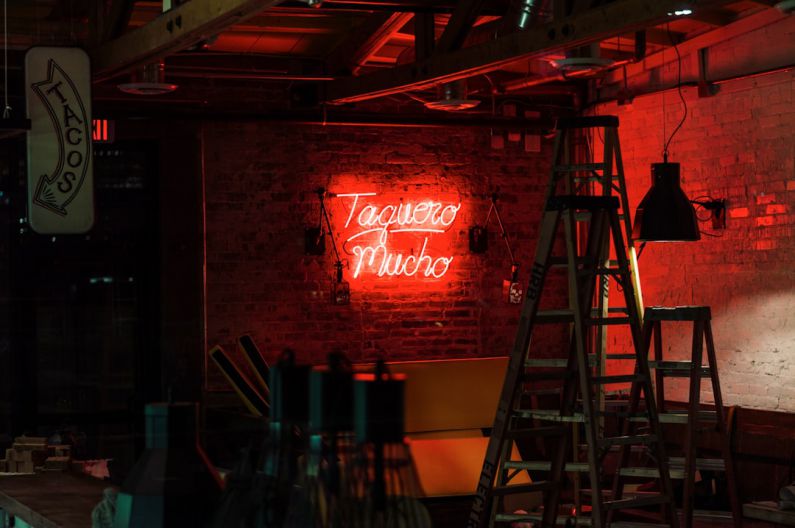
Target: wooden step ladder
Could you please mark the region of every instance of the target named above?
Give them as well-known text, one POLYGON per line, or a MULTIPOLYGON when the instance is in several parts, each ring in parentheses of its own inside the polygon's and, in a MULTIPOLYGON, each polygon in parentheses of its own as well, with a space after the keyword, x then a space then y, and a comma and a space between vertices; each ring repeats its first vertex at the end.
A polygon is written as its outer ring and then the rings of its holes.
MULTIPOLYGON (((631 279, 634 289, 634 301, 642 326, 644 313, 641 287, 639 279, 637 254, 632 238, 631 212, 628 197, 618 131, 619 120, 616 115, 558 118, 553 149, 552 171, 546 194, 546 199, 558 193, 564 194, 617 196, 619 200, 618 214, 624 232, 631 279), (602 147, 600 153, 597 144, 600 140, 602 147)), ((591 337, 588 343, 595 369, 602 375, 606 375, 608 359, 622 360, 621 354, 610 354, 608 350, 608 330, 606 326, 595 326, 591 331, 591 337)), ((611 275, 601 274, 593 308, 603 319, 611 313, 626 313, 625 307, 613 307, 609 301, 611 275)), ((596 393, 596 407, 601 411, 605 411, 605 399, 611 391, 601 387, 596 393)), ((601 431, 605 422, 601 417, 597 425, 601 431)), ((606 268, 616 263, 606 261, 601 264, 606 268)), ((581 230, 579 244, 583 243, 581 230)))
MULTIPOLYGON (((711 326, 711 311, 709 306, 680 306, 676 307, 650 307, 646 309, 643 328, 643 353, 648 357, 653 342, 654 348, 654 357, 649 366, 654 370, 656 397, 661 418, 671 416, 678 418, 669 422, 686 424, 683 446, 684 457, 673 457, 669 459, 671 479, 684 479, 682 507, 684 528, 693 528, 695 474, 697 470, 725 472, 728 496, 735 528, 742 527, 742 511, 737 492, 734 466, 719 380, 715 349, 711 326), (673 361, 663 357, 662 322, 670 324, 692 322, 693 333, 690 361, 673 361), (675 414, 666 412, 665 393, 665 380, 672 377, 689 379, 687 410, 675 414), (699 431, 706 426, 706 430, 713 430, 719 435, 722 458, 697 458, 697 439, 699 431), (714 402, 714 411, 702 410, 700 399, 702 379, 710 379, 714 402), (704 347, 706 343, 706 365, 704 365, 704 347)), ((616 474, 612 491, 616 497, 621 497, 626 475, 616 474)), ((632 434, 636 423, 627 421, 623 434, 632 434)), ((623 451, 620 456, 624 459, 629 455, 623 451)), ((635 395, 630 394, 631 407, 635 395)))
POLYGON ((546 528, 558 524, 558 507, 565 483, 564 472, 585 472, 589 477, 592 493, 590 519, 577 518, 576 522, 601 528, 607 525, 607 513, 623 509, 659 506, 665 511, 669 527, 678 528, 666 458, 654 400, 648 361, 642 350, 640 316, 619 214, 619 199, 614 196, 555 195, 552 189, 542 218, 538 245, 518 329, 474 501, 467 526, 481 528, 521 521, 533 521, 546 528), (626 499, 605 500, 602 490, 602 452, 612 446, 647 446, 656 454, 659 493, 626 499), (633 415, 646 420, 649 430, 647 434, 603 437, 598 426, 598 418, 607 411, 597 411, 595 393, 605 384, 628 384, 638 403, 644 398, 646 404, 633 410, 633 415), (605 375, 592 367, 595 358, 588 354, 589 328, 611 324, 628 324, 633 342, 634 373, 626 375, 605 375), (532 336, 535 324, 566 323, 572 331, 566 363, 548 364, 544 370, 533 364, 532 336), (568 308, 541 312, 539 306, 548 271, 563 260, 552 256, 556 235, 562 223, 565 241, 568 285, 568 308), (592 307, 598 277, 610 275, 622 285, 625 308, 622 317, 611 316, 610 312, 595 313, 592 307), (558 409, 523 408, 525 382, 559 380, 563 385, 558 409), (550 458, 542 461, 510 460, 512 441, 532 438, 551 437, 556 439, 550 458), (535 491, 544 491, 544 509, 541 515, 500 511, 504 496, 535 491), (587 461, 568 460, 572 443, 572 431, 564 422, 580 423, 584 431, 587 461), (517 485, 509 483, 520 471, 546 471, 546 480, 517 485), (578 233, 578 217, 589 219, 585 237, 578 233), (611 238, 616 259, 611 267, 609 255, 611 238), (584 251, 578 253, 578 241, 583 241, 584 251), (558 424, 539 426, 538 422, 558 424))

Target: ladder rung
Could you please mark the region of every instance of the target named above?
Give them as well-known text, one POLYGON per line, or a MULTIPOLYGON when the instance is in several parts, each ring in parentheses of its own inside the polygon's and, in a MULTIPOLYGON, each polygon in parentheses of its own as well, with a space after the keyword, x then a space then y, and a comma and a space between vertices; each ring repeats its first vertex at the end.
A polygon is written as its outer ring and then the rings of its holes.
POLYGON ((527 493, 542 491, 548 491, 554 487, 554 483, 547 481, 540 481, 527 484, 523 484, 504 486, 495 486, 492 491, 494 496, 504 496, 512 494, 527 493))
MULTIPOLYGON (((527 521, 539 523, 543 520, 543 513, 514 514, 502 513, 498 513, 495 517, 495 522, 500 523, 510 523, 527 521)), ((556 518, 556 525, 561 525, 574 524, 579 527, 582 526, 591 526, 591 518, 583 516, 573 517, 569 515, 563 515, 559 514, 556 518)), ((614 523, 610 526, 613 526, 617 523, 614 523)))
POLYGON ((620 269, 616 268, 600 268, 596 269, 583 269, 577 272, 580 277, 598 276, 600 275, 615 276, 619 276, 623 273, 620 269))
POLYGON ((566 309, 559 309, 557 310, 551 310, 539 311, 536 316, 536 321, 539 323, 559 323, 574 322, 574 315, 573 311, 566 309))
MULTIPOLYGON (((658 418, 660 423, 670 423, 687 424, 688 420, 688 416, 686 411, 681 412, 671 412, 659 413, 658 418)), ((716 421, 717 417, 715 411, 699 411, 699 421, 716 421)), ((628 419, 633 422, 640 421, 648 421, 648 418, 644 416, 635 416, 628 419)))
POLYGON ((552 388, 537 389, 525 390, 522 391, 522 395, 555 395, 561 393, 561 387, 554 387, 552 388))
POLYGON ((588 163, 584 164, 574 164, 558 165, 554 166, 554 172, 583 172, 598 171, 606 169, 605 163, 588 163))
MULTIPOLYGON (((656 369, 666 376, 671 377, 689 377, 692 366, 692 361, 650 361, 649 366, 656 369)), ((711 374, 711 370, 709 366, 702 366, 700 373, 701 377, 709 377, 711 374)))
MULTIPOLYGON (((559 368, 565 368, 568 364, 568 359, 564 358, 529 358, 525 360, 524 366, 529 368, 536 367, 559 368)), ((606 360, 636 360, 636 355, 634 354, 606 354, 606 360)), ((596 356, 592 354, 588 355, 589 366, 593 366, 596 365, 596 356)))
MULTIPOLYGON (((626 467, 620 469, 620 475, 628 477, 655 478, 659 478, 659 469, 652 467, 626 467)), ((669 468, 669 475, 671 479, 680 480, 685 479, 685 473, 683 469, 673 469, 669 468)))
MULTIPOLYGON (((589 212, 576 212, 575 215, 575 221, 582 222, 589 222, 593 214, 589 212)), ((622 212, 617 215, 619 220, 624 220, 625 216, 622 212)))
POLYGON ((610 528, 670 528, 669 524, 648 523, 638 522, 625 522, 614 522, 610 524, 610 528))
MULTIPOLYGON (((549 461, 507 461, 502 465, 506 469, 512 469, 536 471, 550 471, 552 463, 549 461)), ((589 463, 577 463, 569 462, 565 464, 564 471, 571 472, 589 472, 589 463)))
POLYGON ((569 416, 561 416, 559 410, 535 409, 521 409, 513 411, 513 416, 517 416, 523 418, 534 418, 542 420, 557 422, 576 422, 581 423, 585 421, 584 415, 581 413, 575 413, 569 416))
POLYGON ((524 373, 521 375, 522 381, 527 382, 562 380, 572 377, 573 372, 557 370, 555 371, 534 372, 524 373))
POLYGON ((564 358, 529 358, 525 360, 524 367, 536 367, 559 368, 564 368, 568 365, 568 360, 564 358))
POLYGON ((566 433, 566 428, 559 426, 547 426, 545 427, 539 427, 520 429, 509 429, 506 433, 506 437, 512 439, 534 437, 538 437, 561 436, 566 433))
POLYGON ((644 380, 644 376, 635 374, 631 374, 627 375, 600 376, 592 378, 593 383, 598 384, 628 383, 640 382, 644 380))
MULTIPOLYGON (((700 470, 719 471, 725 471, 725 460, 719 458, 717 459, 712 459, 696 458, 696 469, 700 470)), ((684 468, 685 464, 685 457, 669 457, 669 466, 672 470, 677 469, 684 468)))
MULTIPOLYGON (((555 257, 550 257, 548 263, 548 267, 553 267, 557 268, 562 267, 568 267, 569 264, 568 257, 564 256, 557 256, 555 257)), ((575 257, 575 262, 578 266, 581 265, 585 265, 593 262, 593 260, 585 257, 575 257)))
POLYGON ((593 318, 585 319, 584 323, 595 326, 616 325, 630 324, 632 320, 628 317, 609 317, 607 318, 593 318))
POLYGON ((627 436, 611 437, 600 439, 598 443, 602 447, 606 447, 616 445, 648 445, 657 442, 658 439, 656 435, 650 434, 648 435, 641 435, 627 436))
POLYGON ((604 508, 608 510, 643 507, 663 504, 671 502, 671 498, 663 494, 654 494, 624 499, 605 501, 603 503, 604 508))

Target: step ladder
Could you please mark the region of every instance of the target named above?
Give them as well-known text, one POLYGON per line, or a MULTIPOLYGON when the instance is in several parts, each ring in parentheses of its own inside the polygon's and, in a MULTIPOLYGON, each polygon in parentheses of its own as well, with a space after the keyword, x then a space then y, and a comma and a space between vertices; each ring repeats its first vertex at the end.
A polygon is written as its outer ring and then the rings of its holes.
MULTIPOLYGON (((719 472, 725 472, 729 502, 735 527, 740 528, 742 524, 742 512, 737 493, 734 465, 719 380, 714 342, 711 326, 711 311, 709 306, 681 306, 677 307, 650 307, 646 309, 643 328, 643 353, 648 357, 653 342, 654 348, 654 358, 649 364, 654 371, 656 396, 661 419, 671 417, 667 422, 686 424, 683 445, 684 457, 673 457, 668 460, 672 479, 684 479, 682 504, 684 528, 692 528, 693 524, 695 485, 695 474, 697 470, 719 472), (693 333, 690 361, 673 361, 663 357, 662 322, 670 324, 692 322, 693 333), (687 410, 668 414, 665 401, 665 379, 672 378, 689 378, 687 410), (697 458, 697 437, 702 429, 715 431, 720 439, 721 459, 697 458), (700 400, 702 380, 709 378, 714 400, 714 411, 702 410, 700 400), (704 347, 706 343, 706 365, 704 365, 704 347)), ((619 474, 614 479, 613 494, 620 499, 626 477, 619 474)), ((627 422, 623 434, 631 435, 637 423, 627 422)), ((637 395, 630 394, 630 408, 637 395)), ((630 455, 623 451, 620 456, 624 459, 630 455)))
POLYGON ((642 353, 640 319, 619 215, 619 199, 614 196, 553 195, 548 198, 541 222, 539 239, 517 333, 467 527, 483 528, 529 520, 547 528, 567 519, 558 519, 558 506, 567 480, 563 472, 587 473, 592 491, 591 518, 577 518, 575 522, 601 528, 606 526, 607 512, 625 509, 659 506, 667 511, 668 527, 677 528, 671 485, 653 394, 647 358, 642 353), (655 452, 660 485, 660 493, 628 499, 605 500, 602 488, 602 452, 612 446, 646 446, 655 452), (601 434, 596 421, 608 411, 599 411, 595 404, 595 391, 607 384, 629 384, 631 394, 643 394, 646 404, 632 413, 638 418, 645 418, 650 433, 609 438, 601 434), (595 357, 587 353, 588 329, 612 324, 626 324, 632 333, 634 373, 627 375, 606 375, 594 370, 595 357), (532 337, 535 326, 544 323, 569 325, 571 340, 565 362, 549 363, 543 370, 534 363, 532 337), (552 255, 558 229, 562 225, 565 240, 568 287, 568 307, 560 310, 539 310, 547 273, 563 260, 552 255), (592 305, 598 276, 611 275, 622 285, 626 312, 620 316, 593 312, 592 305), (525 408, 523 395, 526 382, 557 380, 563 385, 558 407, 551 409, 525 408), (510 460, 512 441, 550 438, 554 440, 548 460, 510 460), (508 495, 539 491, 544 492, 544 508, 541 514, 501 511, 504 498, 508 495), (571 456, 572 430, 566 422, 576 423, 585 431, 586 463, 571 456), (522 471, 547 473, 546 480, 511 486, 511 479, 522 471), (578 217, 587 214, 589 221, 582 252, 578 252, 578 217), (616 258, 615 266, 607 265, 611 238, 616 258))
MULTIPOLYGON (((642 325, 643 307, 642 292, 639 279, 637 255, 632 238, 631 212, 627 192, 618 131, 619 121, 617 115, 594 116, 563 118, 557 120, 553 150, 552 171, 546 194, 545 200, 557 193, 584 195, 618 196, 619 202, 618 214, 625 237, 631 280, 635 294, 634 301, 642 325), (601 160, 597 155, 599 141, 601 141, 601 160)), ((606 326, 597 326, 592 329, 589 344, 589 352, 593 355, 594 367, 602 375, 606 375, 608 359, 623 359, 614 353, 608 358, 608 331, 606 326)), ((612 313, 626 313, 624 307, 612 307, 609 301, 611 276, 604 274, 599 277, 598 292, 594 300, 594 308, 602 319, 612 313)), ((605 398, 611 392, 603 388, 596 392, 596 406, 601 411, 605 411, 605 398)), ((600 418, 598 425, 601 431, 605 422, 600 418)), ((602 267, 616 264, 606 260, 602 267)))

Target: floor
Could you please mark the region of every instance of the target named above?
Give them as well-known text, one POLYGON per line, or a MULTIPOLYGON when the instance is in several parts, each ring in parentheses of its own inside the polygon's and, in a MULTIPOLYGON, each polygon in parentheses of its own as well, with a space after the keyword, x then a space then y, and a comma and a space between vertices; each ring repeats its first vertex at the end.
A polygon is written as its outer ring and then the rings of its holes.
MULTIPOLYGON (((460 528, 465 527, 472 499, 463 497, 454 497, 456 498, 428 499, 422 500, 430 512, 434 528, 460 528)), ((693 528, 733 528, 733 523, 728 519, 715 519, 697 516, 694 519, 693 528)), ((769 528, 778 527, 783 525, 766 522, 753 519, 743 519, 742 528, 769 528)))

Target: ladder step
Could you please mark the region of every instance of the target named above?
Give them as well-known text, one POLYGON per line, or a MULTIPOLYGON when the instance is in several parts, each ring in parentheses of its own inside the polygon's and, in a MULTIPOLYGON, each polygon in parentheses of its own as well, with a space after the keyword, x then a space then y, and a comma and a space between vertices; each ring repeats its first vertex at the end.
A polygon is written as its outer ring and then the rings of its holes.
POLYGON ((558 380, 565 380, 571 378, 574 372, 557 370, 554 371, 523 373, 521 376, 522 381, 527 382, 547 381, 558 380))
POLYGON ((596 326, 615 325, 624 325, 632 323, 630 317, 609 317, 607 318, 593 318, 585 319, 583 323, 596 326))
MULTIPOLYGON (((578 212, 574 214, 575 221, 582 222, 590 222, 592 215, 590 212, 578 212)), ((619 220, 624 220, 625 216, 622 212, 617 215, 619 220)))
POLYGON ((638 522, 626 522, 622 521, 620 522, 614 522, 610 524, 610 528, 670 528, 669 524, 650 523, 638 522))
POLYGON ((561 130, 577 128, 594 128, 598 127, 605 128, 617 128, 619 125, 619 117, 612 115, 598 115, 600 116, 570 117, 561 117, 556 120, 555 129, 559 131, 561 130))
POLYGON ((630 383, 638 382, 642 382, 646 378, 642 375, 634 374, 630 374, 628 375, 621 375, 601 376, 593 377, 592 379, 593 383, 598 384, 630 383))
MULTIPOLYGON (((495 517, 495 523, 535 522, 540 523, 543 518, 543 513, 513 514, 515 513, 498 513, 495 517)), ((567 525, 569 524, 579 526, 591 526, 591 518, 583 516, 575 517, 568 515, 563 515, 559 514, 556 519, 556 525, 567 525)), ((618 523, 614 523, 610 526, 614 526, 618 523)))
POLYGON ((574 322, 574 314, 572 310, 564 309, 559 309, 557 310, 551 310, 539 311, 536 316, 536 322, 543 324, 560 323, 574 322))
POLYGON ((574 413, 569 416, 561 416, 559 410, 539 409, 520 409, 512 412, 512 415, 522 418, 537 418, 535 419, 557 422, 571 422, 582 423, 586 420, 582 413, 574 413))
POLYGON ((539 427, 519 429, 509 429, 506 433, 506 438, 513 439, 537 437, 563 436, 567 432, 566 428, 561 426, 546 426, 544 427, 539 427))
POLYGON ((603 438, 598 441, 600 447, 607 447, 617 445, 638 445, 636 444, 648 445, 658 441, 657 435, 651 434, 647 435, 636 435, 613 437, 603 438))
MULTIPOLYGON (((525 360, 524 366, 529 368, 534 367, 561 368, 565 368, 568 364, 568 359, 564 358, 529 358, 525 360)), ((635 354, 606 354, 606 360, 635 360, 636 358, 635 354)), ((588 355, 589 366, 592 366, 596 365, 596 356, 592 354, 588 355)))
MULTIPOLYGON (((656 369, 666 376, 671 377, 689 377, 692 366, 692 361, 650 361, 649 366, 656 369)), ((709 366, 702 366, 700 373, 701 377, 710 377, 711 373, 711 370, 709 366)))
MULTIPOLYGON (((725 460, 719 458, 713 459, 696 458, 696 469, 700 470, 719 471, 725 471, 725 460)), ((683 469, 685 465, 685 457, 669 457, 669 467, 672 469, 683 469)))
POLYGON ((575 172, 580 172, 603 171, 606 167, 606 163, 588 163, 584 164, 576 164, 556 165, 553 170, 556 172, 562 172, 566 173, 575 172))
POLYGON ((534 483, 503 486, 495 486, 492 491, 494 496, 503 496, 522 493, 529 493, 541 491, 547 491, 553 489, 555 485, 553 482, 545 481, 534 482, 534 483))
MULTIPOLYGON (((574 311, 567 309, 557 309, 553 310, 538 311, 536 315, 536 322, 540 324, 574 323, 574 311)), ((596 326, 613 325, 623 325, 632 323, 630 317, 607 317, 607 318, 593 317, 583 319, 584 324, 596 326)))
MULTIPOLYGON (((660 423, 667 423, 688 424, 688 416, 686 411, 681 412, 671 412, 659 413, 658 418, 660 423)), ((717 421, 717 416, 715 411, 700 411, 698 414, 698 418, 700 422, 717 421)), ((629 418, 630 421, 635 422, 643 422, 648 421, 648 418, 644 416, 635 416, 629 418)))
MULTIPOLYGON (((659 469, 652 467, 626 467, 620 469, 620 476, 633 477, 650 478, 654 479, 659 478, 659 469)), ((669 468, 669 475, 671 479, 677 480, 681 480, 685 478, 685 473, 683 469, 675 469, 669 468)))
POLYGON ((666 495, 660 494, 648 495, 624 499, 605 501, 603 503, 604 509, 609 510, 644 507, 668 503, 672 500, 666 495))
MULTIPOLYGON (((506 469, 531 470, 540 471, 550 471, 552 463, 549 461, 507 461, 502 465, 506 469)), ((569 462, 565 464, 564 471, 571 472, 589 472, 589 463, 577 463, 569 462)))

